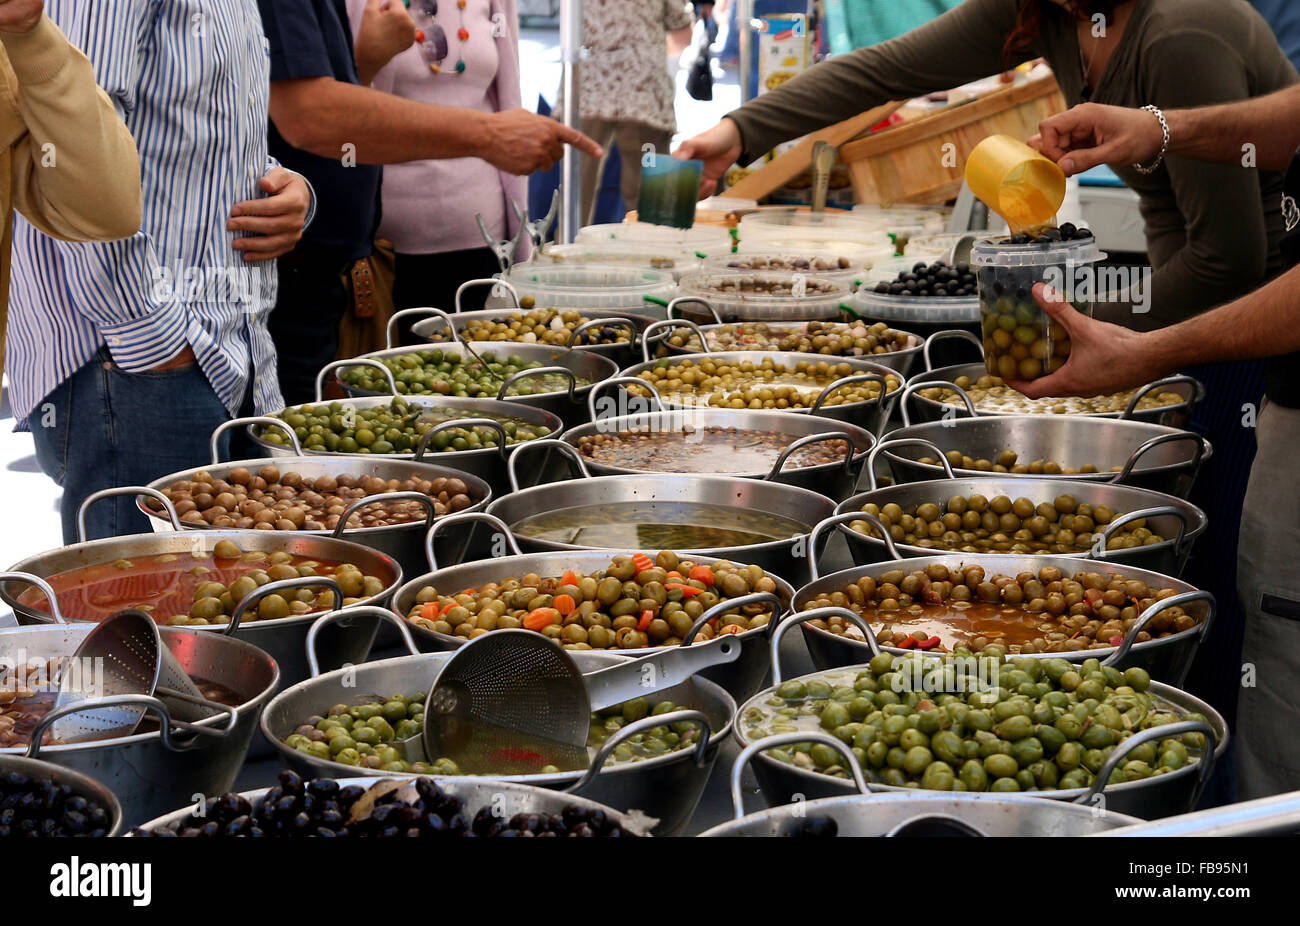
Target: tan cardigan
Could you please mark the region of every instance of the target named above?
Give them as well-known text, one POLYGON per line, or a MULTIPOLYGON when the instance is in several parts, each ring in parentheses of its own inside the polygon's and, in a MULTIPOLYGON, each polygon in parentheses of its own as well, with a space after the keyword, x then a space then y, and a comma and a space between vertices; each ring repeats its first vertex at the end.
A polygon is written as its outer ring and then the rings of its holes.
POLYGON ((13 210, 17 210, 41 232, 68 241, 104 241, 130 237, 139 230, 142 212, 139 158, 133 139, 105 93, 96 86, 92 66, 47 16, 26 34, 0 33, 0 219, 4 230, 0 245, 0 373, 4 363, 4 332, 7 315, 13 210))

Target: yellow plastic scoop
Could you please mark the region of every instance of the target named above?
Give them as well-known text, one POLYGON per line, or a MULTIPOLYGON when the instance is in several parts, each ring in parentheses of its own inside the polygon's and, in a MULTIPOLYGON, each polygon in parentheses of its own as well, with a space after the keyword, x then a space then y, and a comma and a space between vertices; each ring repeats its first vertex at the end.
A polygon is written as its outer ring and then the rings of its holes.
POLYGON ((1022 142, 1005 135, 992 135, 980 142, 971 153, 965 166, 965 179, 974 194, 992 210, 1006 220, 1014 233, 1052 222, 1064 199, 1066 182, 1063 172, 1053 161, 1039 154, 1022 142))

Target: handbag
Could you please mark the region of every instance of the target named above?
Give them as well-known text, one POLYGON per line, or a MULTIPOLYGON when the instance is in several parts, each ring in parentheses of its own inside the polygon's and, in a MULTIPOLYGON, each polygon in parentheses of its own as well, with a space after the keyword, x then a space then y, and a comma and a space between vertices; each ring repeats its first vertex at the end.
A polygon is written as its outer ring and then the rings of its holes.
POLYGON ((700 101, 711 101, 713 97, 713 77, 707 40, 699 45, 697 57, 691 65, 685 84, 687 91, 691 98, 700 101))
POLYGON ((377 239, 369 257, 354 263, 349 273, 353 299, 340 325, 338 359, 346 359, 386 348, 386 330, 388 322, 395 311, 393 293, 395 278, 395 248, 387 239, 377 239))

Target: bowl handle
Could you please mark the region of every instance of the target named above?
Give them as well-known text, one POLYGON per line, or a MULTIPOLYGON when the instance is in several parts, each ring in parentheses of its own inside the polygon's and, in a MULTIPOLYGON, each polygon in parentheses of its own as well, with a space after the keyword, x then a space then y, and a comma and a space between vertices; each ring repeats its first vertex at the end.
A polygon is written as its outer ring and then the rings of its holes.
POLYGON ((46 731, 54 722, 67 716, 88 710, 124 706, 138 707, 155 714, 159 717, 160 737, 165 748, 174 752, 182 752, 194 746, 198 739, 185 743, 176 743, 171 736, 173 727, 185 732, 214 737, 224 737, 233 730, 238 720, 236 708, 209 702, 223 710, 229 717, 225 727, 206 727, 179 721, 172 718, 165 704, 155 697, 139 694, 123 694, 83 700, 54 709, 44 716, 32 731, 30 743, 25 754, 27 758, 37 759, 40 754, 42 740, 46 731))
POLYGON ((968 393, 954 382, 930 380, 910 383, 904 390, 900 402, 904 427, 910 427, 912 423, 910 419, 908 400, 922 388, 945 388, 956 392, 962 400, 970 417, 977 417, 978 414, 968 393))
POLYGON ((508 395, 510 387, 521 380, 544 375, 564 375, 569 379, 568 392, 568 400, 575 403, 580 402, 575 393, 577 386, 577 379, 573 371, 565 367, 558 366, 546 366, 523 370, 512 375, 503 382, 497 395, 497 401, 508 401, 508 395))
POLYGON ((1206 739, 1206 747, 1198 761, 1198 781, 1190 805, 1196 806, 1214 765, 1218 736, 1208 723, 1198 720, 1189 720, 1151 727, 1131 736, 1115 747, 1099 770, 1087 792, 1074 802, 1078 804, 1103 807, 1104 791, 1108 784, 1111 775, 1130 752, 1139 746, 1150 741, 1190 733, 1202 733, 1206 739))
POLYGON ((740 820, 745 816, 743 786, 742 781, 745 768, 756 753, 780 746, 809 742, 825 745, 835 749, 845 760, 858 794, 869 795, 871 791, 857 757, 847 745, 834 736, 818 731, 798 731, 778 734, 764 738, 748 745, 739 753, 733 763, 730 774, 730 788, 733 806, 733 819, 740 820))
POLYGON ((239 628, 243 614, 255 602, 267 595, 293 589, 322 586, 335 596, 333 607, 327 609, 332 612, 342 608, 343 594, 338 582, 333 578, 325 576, 300 576, 295 578, 273 581, 255 589, 236 604, 229 623, 222 632, 229 636, 234 636, 239 628))
POLYGON ((392 370, 376 359, 363 357, 359 358, 334 361, 328 364, 319 371, 316 381, 316 392, 315 403, 319 404, 324 401, 324 392, 325 378, 328 373, 343 368, 359 366, 369 366, 380 370, 384 375, 390 388, 390 394, 394 396, 398 395, 397 384, 392 370))
POLYGON ((1159 435, 1148 440, 1133 451, 1120 472, 1108 481, 1113 484, 1123 484, 1133 471, 1141 457, 1158 445, 1173 442, 1192 441, 1195 447, 1192 463, 1192 481, 1199 472, 1208 442, 1201 435, 1188 431, 1182 432, 1159 435))
POLYGON ((922 353, 925 372, 930 372, 934 370, 930 352, 932 343, 941 340, 961 339, 966 340, 975 345, 979 351, 981 359, 983 359, 983 344, 980 339, 970 332, 963 329, 947 329, 936 332, 925 339, 922 353))
POLYGON ((244 426, 251 428, 256 425, 264 427, 274 427, 284 432, 288 437, 290 446, 295 456, 303 456, 303 450, 296 433, 285 421, 278 418, 267 416, 255 416, 257 417, 237 418, 225 422, 217 427, 213 432, 210 439, 211 465, 217 465, 222 462, 220 450, 219 438, 225 431, 244 426))
POLYGON ((814 415, 818 414, 825 400, 836 391, 848 385, 865 382, 876 382, 880 384, 880 391, 875 400, 875 404, 883 408, 883 404, 887 396, 888 387, 884 378, 878 374, 872 373, 860 373, 841 378, 827 385, 818 396, 811 408, 809 414, 814 415))
POLYGON ((919 446, 933 452, 940 461, 945 473, 946 478, 952 479, 956 478, 950 463, 943 452, 933 443, 923 438, 914 437, 910 438, 901 438, 887 439, 880 442, 872 449, 867 461, 867 467, 870 492, 878 489, 875 472, 875 464, 876 458, 880 451, 886 447, 913 446, 919 446))
POLYGON ((326 626, 339 620, 360 617, 379 617, 395 625, 409 653, 416 656, 421 655, 405 620, 391 611, 377 606, 368 605, 329 612, 315 620, 308 629, 305 643, 309 677, 314 678, 321 674, 316 647, 316 640, 321 630, 326 626))
POLYGON ((467 418, 461 419, 453 418, 439 423, 428 429, 421 437, 415 449, 414 456, 414 462, 422 462, 427 449, 435 434, 448 430, 482 427, 494 429, 498 435, 498 450, 503 460, 508 459, 507 440, 503 425, 497 420, 486 418, 467 418))
POLYGON ((1123 419, 1132 419, 1137 409, 1138 404, 1145 395, 1159 388, 1184 383, 1189 384, 1193 387, 1191 396, 1187 403, 1193 405, 1203 400, 1205 393, 1205 388, 1199 381, 1192 377, 1184 374, 1180 374, 1154 381, 1143 386, 1137 390, 1125 410, 1119 417, 1123 419))
POLYGON ((721 602, 704 611, 694 622, 682 638, 681 646, 689 646, 703 627, 710 621, 730 611, 739 609, 749 605, 764 603, 773 606, 773 615, 769 623, 769 633, 781 617, 784 606, 778 596, 770 592, 755 592, 721 602))
POLYGON ((517 289, 508 281, 496 278, 479 278, 463 282, 457 289, 454 299, 455 312, 459 314, 462 310, 462 297, 464 292, 470 289, 485 286, 500 287, 511 295, 514 301, 514 308, 520 308, 520 299, 517 289))
POLYGON ((450 316, 445 311, 432 307, 414 307, 397 311, 389 318, 385 331, 385 341, 386 349, 392 349, 397 346, 394 342, 394 336, 396 332, 396 322, 403 318, 418 316, 431 316, 440 318, 446 326, 450 343, 460 343, 460 339, 450 316))
POLYGON ((862 511, 844 511, 829 516, 814 526, 809 535, 809 563, 811 580, 816 581, 821 578, 816 550, 822 532, 827 528, 839 525, 845 525, 855 520, 865 520, 872 524, 880 533, 890 561, 904 558, 898 551, 894 543, 892 536, 876 516, 862 511))
POLYGON ((694 759, 698 767, 704 765, 706 751, 711 737, 711 726, 707 716, 698 710, 684 709, 646 717, 625 726, 611 734, 601 745, 583 775, 571 785, 562 789, 563 793, 578 793, 598 775, 608 758, 619 744, 633 736, 658 726, 683 722, 694 722, 700 725, 700 741, 694 752, 694 759))
POLYGON ((1210 625, 1214 618, 1216 610, 1216 602, 1214 597, 1209 591, 1197 590, 1174 595, 1157 601, 1150 606, 1138 617, 1113 654, 1100 664, 1108 666, 1118 665, 1127 655, 1134 642, 1137 635, 1157 615, 1170 607, 1179 607, 1194 601, 1204 601, 1208 603, 1208 613, 1202 627, 1201 643, 1207 638, 1210 625))
POLYGON ((807 435, 796 440, 786 447, 780 454, 776 460, 771 471, 764 477, 764 481, 773 481, 780 475, 785 464, 795 451, 812 444, 833 440, 843 440, 847 446, 843 466, 845 473, 850 473, 856 449, 853 437, 846 431, 830 431, 807 435))
MULTIPOLYGON (((654 411, 663 412, 664 408, 662 397, 654 385, 638 377, 621 375, 599 381, 592 386, 588 396, 588 409, 590 420, 594 422, 598 420, 596 398, 597 394, 607 386, 620 384, 625 385, 635 385, 645 388, 654 399, 656 406, 654 411)), ((648 333, 653 325, 646 328, 648 333)), ((620 415, 615 415, 611 417, 620 417, 620 415)))
POLYGON ((104 499, 126 495, 145 495, 160 502, 167 513, 173 530, 178 532, 184 530, 172 502, 160 491, 151 487, 139 486, 127 486, 102 490, 94 493, 83 500, 77 511, 76 520, 78 543, 86 543, 86 513, 93 504, 104 499))
POLYGON ((474 521, 486 522, 505 538, 508 545, 514 555, 523 555, 513 534, 508 526, 499 518, 481 511, 466 511, 436 519, 425 537, 425 551, 431 572, 437 572, 440 568, 436 561, 434 550, 434 540, 439 531, 451 525, 474 521))
POLYGON ((1167 505, 1132 511, 1116 517, 1107 524, 1099 542, 1095 540, 1088 557, 1097 560, 1104 560, 1109 552, 1106 548, 1106 544, 1114 532, 1125 524, 1138 520, 1160 516, 1173 515, 1180 521, 1179 531, 1174 543, 1175 550, 1180 550, 1184 541, 1187 525, 1186 515, 1180 509, 1167 505))
POLYGON ((724 322, 717 310, 709 300, 698 296, 680 296, 670 301, 666 309, 666 315, 668 320, 681 320, 674 314, 679 305, 690 303, 703 305, 713 317, 716 324, 723 324, 724 322))
POLYGON ((34 586, 46 596, 51 616, 56 624, 64 624, 68 622, 60 610, 54 590, 44 579, 31 574, 20 572, 7 571, 0 573, 0 583, 13 581, 34 586))
MULTIPOLYGON (((700 341, 701 349, 695 353, 710 353, 706 337, 700 327, 693 322, 683 319, 670 318, 656 321, 647 327, 642 336, 642 348, 643 362, 649 363, 653 360, 650 356, 651 334, 660 330, 666 331, 675 328, 686 328, 692 331, 700 341)), ((661 337, 656 343, 663 341, 661 337)))
POLYGON ((865 618, 850 609, 832 606, 799 612, 786 617, 773 632, 769 645, 772 669, 772 687, 780 686, 782 679, 782 675, 779 654, 779 647, 781 639, 790 628, 812 620, 838 616, 855 624, 864 634, 866 644, 873 657, 882 654, 879 645, 865 618))
POLYGON ((572 445, 562 440, 554 438, 544 438, 527 442, 519 447, 509 460, 507 466, 507 472, 509 483, 513 492, 520 491, 517 469, 517 461, 527 448, 530 452, 533 448, 545 446, 558 450, 576 464, 582 478, 590 478, 591 474, 577 449, 572 445))
POLYGON ((363 497, 352 502, 339 517, 339 521, 335 529, 330 533, 331 537, 342 539, 348 521, 352 515, 358 511, 375 504, 384 504, 400 501, 416 501, 421 503, 426 510, 426 526, 432 525, 437 516, 433 500, 423 493, 411 491, 401 491, 384 493, 363 497))
POLYGON ((615 317, 594 318, 580 325, 571 331, 569 338, 564 346, 569 349, 573 348, 578 338, 588 329, 602 327, 626 328, 631 334, 631 346, 634 350, 640 335, 637 324, 630 319, 615 317))

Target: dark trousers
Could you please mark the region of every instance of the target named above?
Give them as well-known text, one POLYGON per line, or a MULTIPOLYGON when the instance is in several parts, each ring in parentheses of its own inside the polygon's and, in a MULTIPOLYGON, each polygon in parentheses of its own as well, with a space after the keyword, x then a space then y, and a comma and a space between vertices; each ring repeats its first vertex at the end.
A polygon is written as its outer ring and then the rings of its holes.
MULTIPOLYGON (((429 254, 397 254, 395 263, 394 304, 397 310, 418 307, 434 307, 450 313, 455 312, 455 294, 460 285, 468 280, 492 277, 500 271, 500 266, 492 251, 487 247, 429 254)), ((482 310, 490 288, 485 286, 468 289, 462 298, 462 310, 467 311, 482 310)), ((407 346, 423 342, 410 334, 410 325, 421 319, 413 318, 400 324, 400 344, 407 346)))
MULTIPOLYGON (((77 542, 76 515, 84 499, 103 489, 141 485, 182 470, 210 464, 209 440, 212 432, 230 417, 198 365, 158 372, 126 373, 114 364, 104 347, 84 366, 62 383, 33 411, 30 420, 39 466, 64 489, 60 509, 65 544, 77 542)), ((87 539, 98 539, 151 530, 133 495, 104 500, 87 509, 87 539)), ((228 451, 242 458, 250 456, 251 444, 240 438, 228 451)), ((240 415, 252 414, 251 388, 240 415)))
POLYGON ((279 383, 287 405, 297 405, 314 401, 317 375, 323 367, 335 359, 339 345, 339 328, 353 297, 350 279, 347 275, 354 261, 345 251, 301 245, 278 260, 279 284, 277 301, 268 326, 276 348, 279 383))

